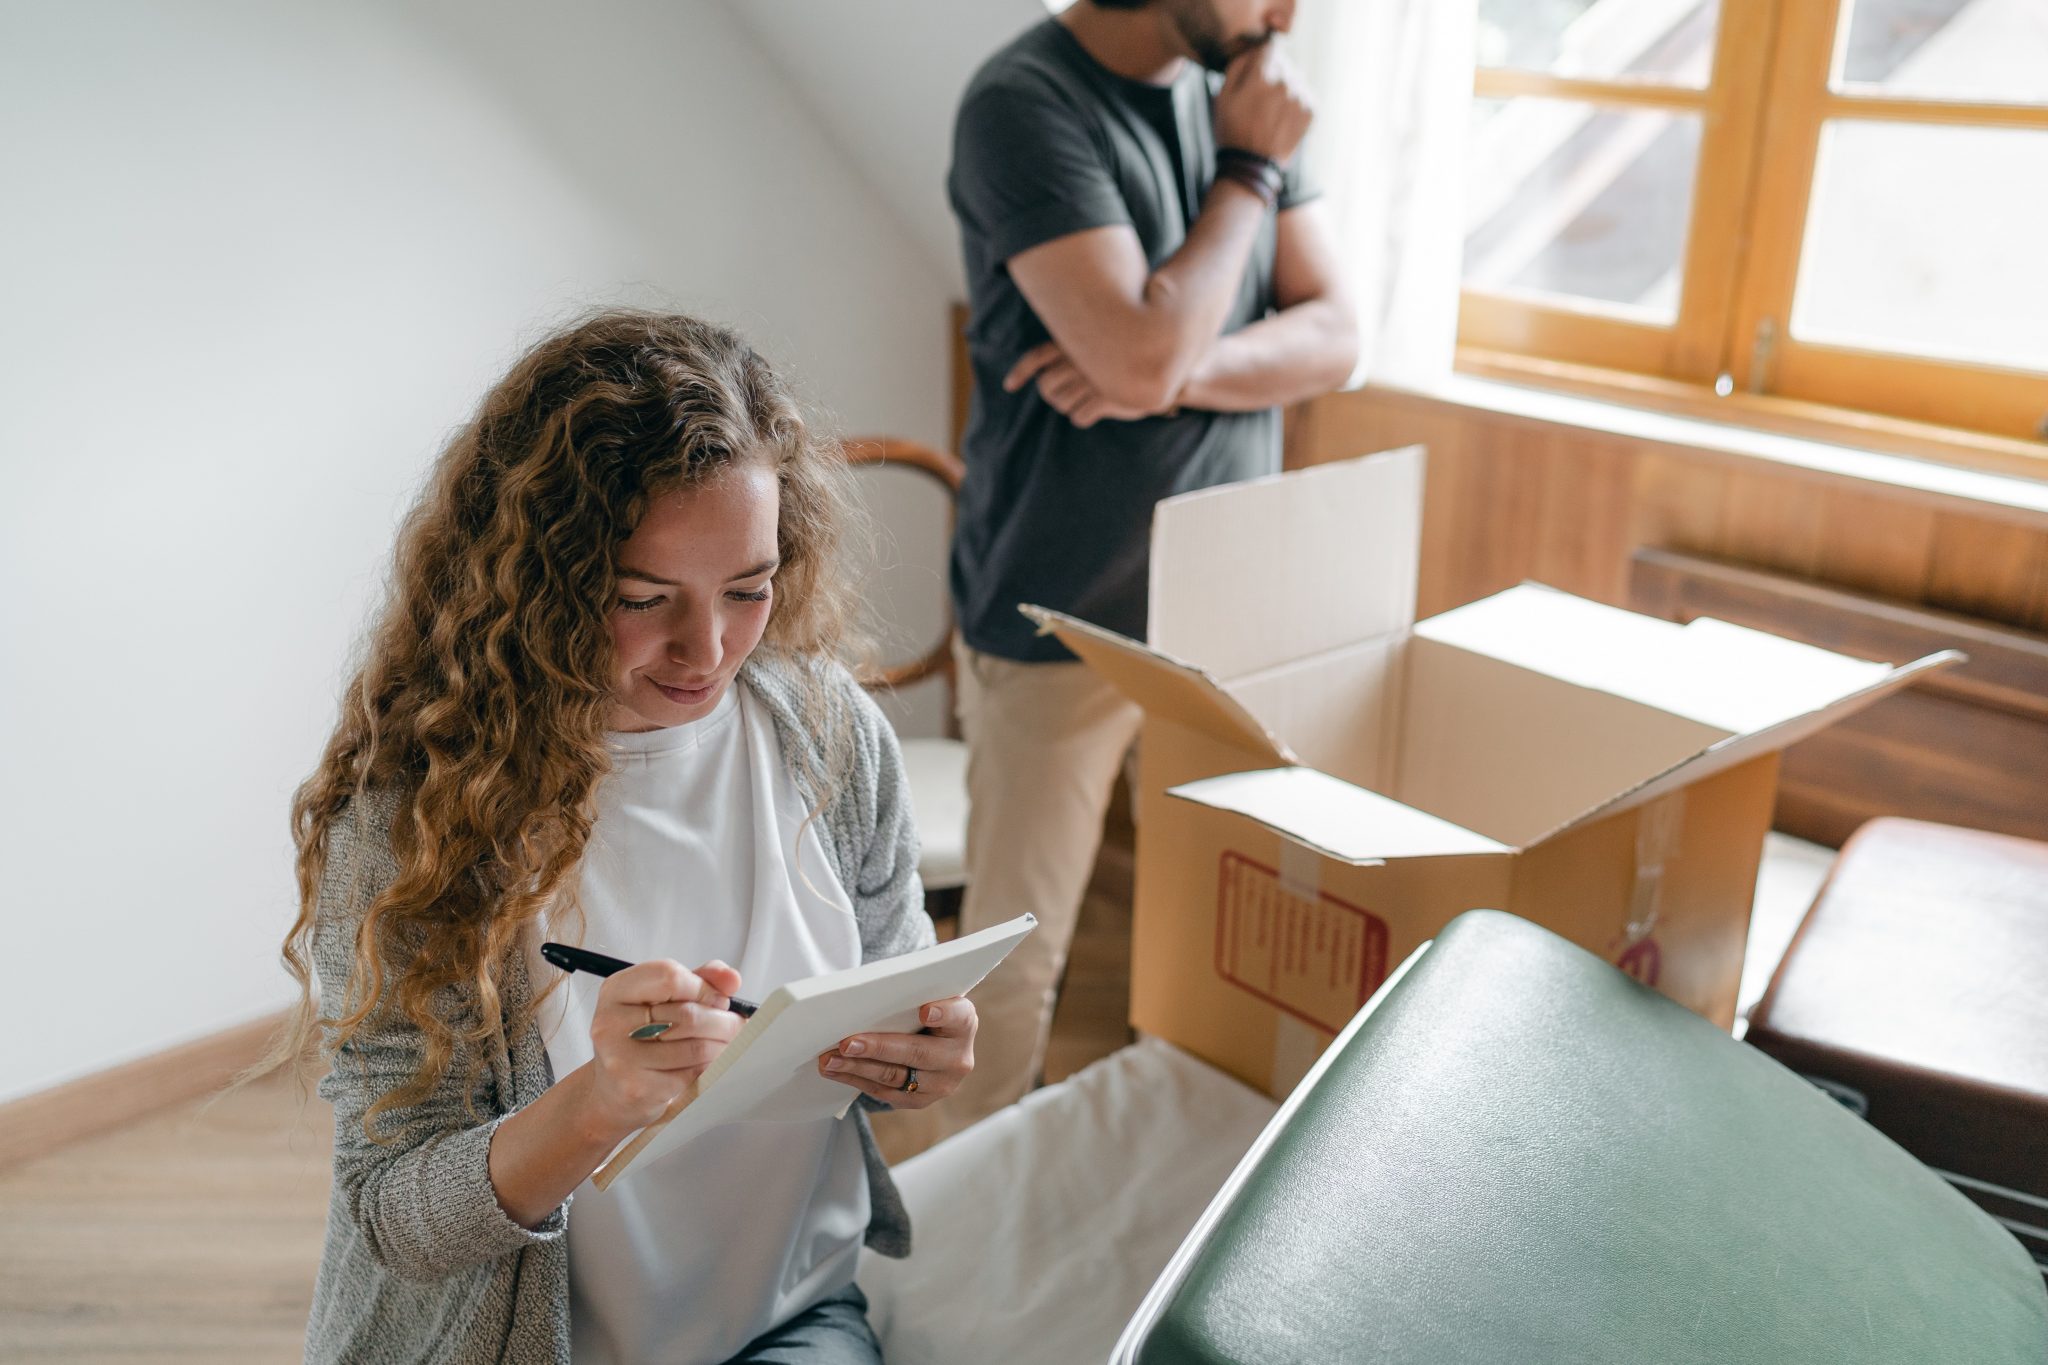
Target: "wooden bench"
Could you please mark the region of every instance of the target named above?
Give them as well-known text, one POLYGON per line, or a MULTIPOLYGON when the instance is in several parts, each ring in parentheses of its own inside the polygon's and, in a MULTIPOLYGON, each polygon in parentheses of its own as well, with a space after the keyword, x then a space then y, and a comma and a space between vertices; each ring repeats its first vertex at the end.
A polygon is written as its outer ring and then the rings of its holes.
POLYGON ((2016 1234, 2048 1275, 2048 843, 1906 819, 1878 819, 1866 825, 1846 844, 1751 1019, 1747 1041, 1830 1092, 1965 1193, 2016 1234))

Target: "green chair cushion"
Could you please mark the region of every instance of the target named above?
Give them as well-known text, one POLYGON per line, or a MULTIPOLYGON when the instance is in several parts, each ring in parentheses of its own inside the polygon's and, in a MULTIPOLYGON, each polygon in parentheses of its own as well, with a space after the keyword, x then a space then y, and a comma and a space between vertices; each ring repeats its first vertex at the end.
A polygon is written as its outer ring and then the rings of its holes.
POLYGON ((2048 1292, 2014 1239, 1906 1153, 1804 1081, 1590 954, 1523 920, 1479 910, 1457 918, 1365 1011, 1276 1122, 1271 1141, 1241 1183, 1234 1179, 1158 1316, 1126 1338, 1144 1365, 1190 1362, 1854 1362, 1858 1365, 2048 1361, 2048 1292))

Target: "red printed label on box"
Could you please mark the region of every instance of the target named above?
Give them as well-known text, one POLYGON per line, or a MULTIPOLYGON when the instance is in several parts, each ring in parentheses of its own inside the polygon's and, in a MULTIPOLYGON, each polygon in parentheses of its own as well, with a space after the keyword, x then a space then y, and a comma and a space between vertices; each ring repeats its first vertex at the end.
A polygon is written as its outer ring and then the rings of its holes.
POLYGON ((1222 855, 1219 876, 1216 958, 1218 972, 1229 982, 1333 1036, 1341 1030, 1385 978, 1388 934, 1385 923, 1364 909, 1321 891, 1311 897, 1285 885, 1278 871, 1231 851, 1222 855))

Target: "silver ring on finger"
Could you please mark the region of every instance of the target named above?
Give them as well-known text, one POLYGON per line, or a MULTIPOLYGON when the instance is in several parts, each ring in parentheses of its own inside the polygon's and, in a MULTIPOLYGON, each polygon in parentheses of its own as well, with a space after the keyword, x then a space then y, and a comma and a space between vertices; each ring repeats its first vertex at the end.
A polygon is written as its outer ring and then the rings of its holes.
POLYGON ((901 1088, 905 1093, 916 1093, 919 1088, 919 1078, 917 1070, 913 1067, 906 1066, 906 1079, 901 1088))

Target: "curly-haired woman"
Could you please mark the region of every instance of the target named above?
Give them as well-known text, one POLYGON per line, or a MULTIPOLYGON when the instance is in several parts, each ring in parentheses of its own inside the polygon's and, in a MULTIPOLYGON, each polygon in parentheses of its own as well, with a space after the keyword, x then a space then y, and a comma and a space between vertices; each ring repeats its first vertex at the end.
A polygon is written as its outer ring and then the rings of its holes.
POLYGON ((768 366, 731 332, 687 317, 609 312, 539 344, 496 386, 447 449, 400 536, 390 594, 323 757, 293 805, 301 906, 284 955, 306 989, 281 1055, 329 1058, 320 1092, 335 1103, 334 1186, 306 1353, 314 1361, 854 1361, 880 1358, 852 1273, 861 1244, 905 1255, 908 1220, 870 1136, 864 1106, 922 1106, 951 1093, 971 1069, 975 1011, 964 998, 926 1006, 924 1034, 851 1038, 817 1064, 866 1096, 843 1121, 726 1126, 600 1194, 585 1180, 620 1141, 658 1116, 738 1030, 727 997, 927 945, 907 795, 894 736, 836 657, 851 610, 835 559, 843 513, 838 453, 814 439, 768 366), (535 956, 548 936, 574 938, 640 964, 609 977, 561 977, 535 956))

